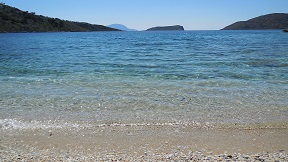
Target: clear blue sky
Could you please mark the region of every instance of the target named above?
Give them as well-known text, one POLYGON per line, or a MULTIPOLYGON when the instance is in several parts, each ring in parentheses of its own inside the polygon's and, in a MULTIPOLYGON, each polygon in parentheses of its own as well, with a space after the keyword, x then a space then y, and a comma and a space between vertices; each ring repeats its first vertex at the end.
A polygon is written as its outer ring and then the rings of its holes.
POLYGON ((86 22, 95 24, 108 25, 115 23, 119 23, 138 30, 144 30, 148 28, 156 26, 173 25, 179 24, 184 26, 186 30, 209 30, 220 29, 234 22, 241 20, 246 20, 258 16, 270 13, 288 13, 288 0, 24 0, 0 0, 8 5, 18 8, 25 11, 34 12, 39 15, 41 15, 68 20, 86 22))

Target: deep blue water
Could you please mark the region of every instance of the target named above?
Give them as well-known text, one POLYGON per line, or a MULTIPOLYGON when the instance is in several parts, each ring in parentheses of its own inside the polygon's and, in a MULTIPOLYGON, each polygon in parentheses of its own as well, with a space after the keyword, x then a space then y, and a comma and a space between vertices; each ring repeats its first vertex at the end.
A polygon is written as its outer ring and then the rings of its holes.
POLYGON ((139 122, 166 121, 170 122, 180 120, 197 122, 234 123, 288 122, 288 35, 278 30, 266 30, 264 31, 193 31, 161 32, 98 32, 76 33, 20 33, 0 34, 0 118, 2 122, 9 120, 52 120, 101 122, 106 121, 126 121, 139 122))

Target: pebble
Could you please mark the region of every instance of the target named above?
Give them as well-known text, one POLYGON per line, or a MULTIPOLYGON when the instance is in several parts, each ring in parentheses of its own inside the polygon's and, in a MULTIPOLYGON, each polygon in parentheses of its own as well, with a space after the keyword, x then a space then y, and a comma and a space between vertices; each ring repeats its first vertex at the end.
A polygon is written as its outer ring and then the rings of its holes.
POLYGON ((65 156, 50 152, 43 152, 35 154, 31 153, 20 153, 14 150, 7 151, 0 151, 0 161, 61 161, 123 161, 121 162, 128 161, 197 161, 243 161, 271 161, 288 162, 288 156, 285 151, 271 153, 265 152, 253 154, 239 154, 241 153, 227 154, 228 153, 218 155, 214 155, 210 152, 196 151, 190 151, 186 154, 180 150, 176 152, 159 154, 160 153, 154 153, 149 151, 149 155, 147 152, 143 152, 145 156, 138 156, 132 153, 131 154, 126 154, 122 152, 117 152, 102 154, 86 154, 88 155, 83 154, 79 155, 77 151, 73 152, 66 152, 65 156))

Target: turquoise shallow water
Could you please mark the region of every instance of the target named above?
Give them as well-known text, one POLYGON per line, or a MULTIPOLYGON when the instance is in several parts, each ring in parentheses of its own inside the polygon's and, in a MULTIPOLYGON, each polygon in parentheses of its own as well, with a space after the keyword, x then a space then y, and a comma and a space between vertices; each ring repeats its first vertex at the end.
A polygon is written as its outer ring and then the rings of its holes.
POLYGON ((180 121, 206 123, 248 123, 287 122, 288 116, 288 35, 278 30, 270 30, 266 31, 197 31, 163 32, 98 32, 76 33, 22 33, 0 34, 0 122, 2 128, 15 127, 15 123, 35 121, 44 122, 60 120, 64 122, 130 122, 135 123, 160 121, 171 122, 180 121))

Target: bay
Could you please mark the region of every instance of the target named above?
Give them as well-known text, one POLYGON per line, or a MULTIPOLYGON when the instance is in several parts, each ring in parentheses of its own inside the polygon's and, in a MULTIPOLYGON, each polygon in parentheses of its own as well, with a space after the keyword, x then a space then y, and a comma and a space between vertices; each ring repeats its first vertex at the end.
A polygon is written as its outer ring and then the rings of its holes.
POLYGON ((62 33, 8 33, 0 34, 0 123, 2 128, 21 126, 25 123, 31 126, 31 121, 47 122, 60 120, 64 122, 113 123, 113 122, 146 123, 162 122, 171 123, 179 122, 196 123, 254 123, 287 122, 288 116, 288 57, 287 34, 277 30, 268 30, 260 31, 192 31, 148 32, 106 32, 62 33))

